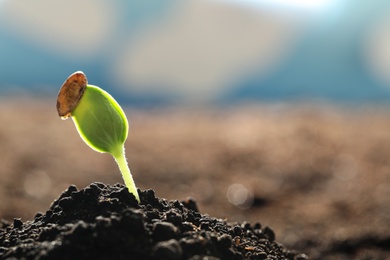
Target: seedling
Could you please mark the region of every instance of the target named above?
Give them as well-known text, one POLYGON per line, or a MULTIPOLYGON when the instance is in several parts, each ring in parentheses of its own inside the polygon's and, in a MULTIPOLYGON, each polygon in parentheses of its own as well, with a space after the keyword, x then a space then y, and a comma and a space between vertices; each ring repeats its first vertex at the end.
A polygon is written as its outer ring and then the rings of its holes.
POLYGON ((57 103, 57 110, 60 117, 64 120, 71 116, 78 132, 86 144, 96 151, 103 153, 110 153, 114 158, 118 165, 123 177, 125 183, 128 189, 136 198, 140 202, 139 196, 133 179, 125 157, 124 144, 128 135, 128 121, 121 107, 109 93, 96 86, 88 85, 87 78, 83 72, 79 71, 69 76, 62 86, 58 94, 57 103))

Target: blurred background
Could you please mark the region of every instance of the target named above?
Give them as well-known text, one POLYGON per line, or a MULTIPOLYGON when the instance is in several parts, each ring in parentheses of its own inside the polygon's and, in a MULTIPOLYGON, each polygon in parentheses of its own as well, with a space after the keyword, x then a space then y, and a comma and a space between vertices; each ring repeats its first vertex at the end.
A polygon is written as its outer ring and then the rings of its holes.
POLYGON ((265 100, 291 100, 307 98, 363 102, 388 100, 390 96, 390 77, 387 72, 390 66, 390 21, 389 17, 390 3, 385 0, 369 1, 327 0, 220 0, 198 1, 117 1, 113 3, 104 1, 58 2, 40 0, 33 3, 1 0, 0 5, 0 67, 1 95, 56 95, 58 88, 68 75, 77 70, 83 70, 90 79, 90 83, 103 87, 128 104, 151 105, 166 103, 205 103, 210 104, 265 100))
POLYGON ((275 228, 277 240, 294 249, 305 251, 314 258, 335 259, 336 255, 351 254, 364 257, 376 253, 382 257, 389 254, 382 241, 389 241, 388 222, 390 218, 390 189, 387 184, 390 179, 390 115, 388 107, 390 94, 390 2, 385 0, 277 0, 115 1, 85 0, 51 1, 47 0, 27 1, 0 0, 0 217, 10 220, 20 216, 25 221, 33 218, 36 212, 45 211, 53 200, 72 183, 82 188, 95 181, 112 184, 123 180, 111 156, 94 152, 83 143, 70 120, 61 122, 55 109, 56 96, 62 84, 71 73, 81 69, 87 75, 90 84, 99 86, 111 93, 125 109, 131 126, 126 152, 137 186, 142 189, 154 189, 159 197, 180 200, 192 195, 198 202, 201 212, 232 221, 260 222, 275 228), (355 241, 355 250, 332 249, 351 240, 355 241))

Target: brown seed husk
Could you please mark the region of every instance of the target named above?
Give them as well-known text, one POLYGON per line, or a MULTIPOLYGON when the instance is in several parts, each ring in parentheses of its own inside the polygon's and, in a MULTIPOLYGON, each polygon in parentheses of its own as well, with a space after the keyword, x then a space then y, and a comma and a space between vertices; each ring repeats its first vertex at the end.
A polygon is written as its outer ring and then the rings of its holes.
POLYGON ((88 83, 86 75, 81 71, 77 71, 69 76, 62 86, 58 94, 56 107, 57 107, 58 114, 62 119, 66 119, 70 116, 72 111, 76 108, 82 97, 88 83))

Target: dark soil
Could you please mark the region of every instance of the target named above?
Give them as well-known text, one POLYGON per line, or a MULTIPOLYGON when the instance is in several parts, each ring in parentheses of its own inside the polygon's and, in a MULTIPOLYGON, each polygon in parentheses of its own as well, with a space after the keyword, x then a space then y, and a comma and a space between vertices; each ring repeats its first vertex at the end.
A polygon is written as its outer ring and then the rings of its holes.
POLYGON ((275 235, 271 228, 262 226, 258 223, 230 223, 225 220, 214 218, 200 213, 194 200, 190 199, 183 201, 174 200, 170 201, 156 197, 153 190, 139 191, 141 203, 139 204, 125 186, 118 184, 111 186, 100 183, 94 183, 79 191, 72 185, 55 200, 45 214, 39 213, 35 216, 34 220, 23 223, 20 219, 14 219, 13 224, 2 220, 2 227, 0 231, 0 253, 1 259, 180 259, 307 259, 306 255, 286 249, 275 241, 275 235))
MULTIPOLYGON (((343 107, 332 104, 292 104, 280 103, 258 104, 219 108, 193 108, 125 109, 130 123, 129 137, 126 143, 126 155, 137 187, 143 190, 153 188, 157 197, 173 200, 191 197, 195 198, 200 212, 216 218, 241 223, 260 223, 264 226, 270 226, 276 235, 276 241, 289 249, 304 253, 314 260, 347 260, 390 259, 390 110, 388 106, 343 107), (231 199, 237 195, 238 200, 231 199)), ((53 98, 33 100, 27 99, 0 98, 0 218, 11 222, 7 230, 12 231, 12 223, 17 216, 24 224, 23 229, 33 224, 37 227, 42 224, 40 219, 34 220, 36 212, 46 212, 50 204, 66 189, 72 184, 84 188, 94 181, 109 184, 122 183, 122 177, 116 163, 110 155, 96 153, 82 141, 71 120, 61 121, 53 105, 53 98), (28 220, 36 221, 28 224, 28 220)), ((9 245, 2 250, 9 254, 9 245)), ((143 203, 137 208, 142 211, 143 203)), ((16 226, 22 222, 16 220, 16 226)))

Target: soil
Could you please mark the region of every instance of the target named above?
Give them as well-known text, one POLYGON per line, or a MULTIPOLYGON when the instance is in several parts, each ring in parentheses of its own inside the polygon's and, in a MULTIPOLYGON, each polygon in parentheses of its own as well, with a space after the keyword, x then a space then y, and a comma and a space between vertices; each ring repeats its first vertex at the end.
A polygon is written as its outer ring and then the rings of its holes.
MULTIPOLYGON (((256 223, 262 223, 261 231, 267 226, 274 231, 277 243, 290 250, 308 255, 312 259, 390 259, 390 107, 371 106, 345 107, 329 104, 295 104, 273 103, 215 108, 193 108, 125 109, 130 125, 129 137, 126 143, 126 154, 137 187, 143 190, 153 189, 157 197, 172 201, 194 198, 200 214, 224 220, 228 223, 249 223, 253 229, 256 223)), ((55 98, 36 100, 7 98, 0 101, 0 218, 12 223, 7 229, 12 229, 15 218, 20 219, 16 224, 34 222, 37 212, 47 212, 49 206, 68 186, 86 187, 95 182, 108 184, 123 183, 122 177, 114 160, 110 155, 97 153, 85 145, 77 133, 71 120, 63 121, 59 119, 55 107, 55 98)))
POLYGON ((156 198, 153 190, 139 191, 141 203, 137 202, 134 196, 121 184, 110 186, 100 183, 94 183, 79 191, 72 185, 57 198, 45 214, 38 213, 33 220, 24 223, 19 219, 14 219, 12 224, 3 221, 0 233, 0 255, 2 259, 165 259, 169 260, 194 259, 307 259, 306 255, 287 250, 281 245, 275 242, 275 233, 268 227, 262 227, 260 223, 229 223, 225 220, 215 218, 199 213, 195 200, 189 199, 181 202, 177 200, 172 201, 156 198))

